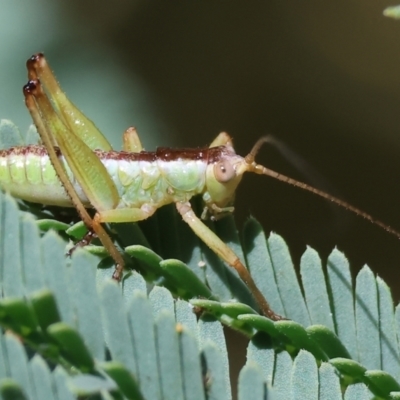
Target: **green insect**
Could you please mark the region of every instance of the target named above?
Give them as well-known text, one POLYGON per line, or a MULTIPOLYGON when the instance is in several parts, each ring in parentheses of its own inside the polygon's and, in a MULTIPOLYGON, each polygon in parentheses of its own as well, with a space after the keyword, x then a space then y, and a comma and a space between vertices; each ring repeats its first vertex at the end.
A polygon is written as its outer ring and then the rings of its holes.
POLYGON ((235 269, 250 290, 264 315, 277 321, 282 318, 272 310, 244 265, 232 250, 196 216, 189 201, 194 195, 202 195, 204 208, 201 218, 217 218, 233 211, 232 203, 235 191, 245 172, 267 175, 312 192, 354 212, 400 237, 400 234, 354 207, 321 191, 268 169, 255 162, 255 157, 260 147, 269 138, 261 138, 246 157, 237 156, 233 148, 231 138, 225 133, 220 133, 208 148, 175 150, 168 148, 159 148, 154 152, 144 152, 135 128, 130 128, 123 134, 123 151, 114 151, 106 139, 88 118, 73 105, 61 89, 42 54, 36 54, 27 61, 29 81, 24 87, 25 101, 43 144, 0 150, 0 186, 17 198, 47 205, 75 207, 90 233, 98 237, 116 263, 113 279, 121 281, 125 263, 121 254, 102 225, 111 222, 137 222, 149 217, 164 205, 174 203, 181 216, 199 238, 223 260, 235 269), (96 211, 93 217, 86 210, 91 207, 96 211))

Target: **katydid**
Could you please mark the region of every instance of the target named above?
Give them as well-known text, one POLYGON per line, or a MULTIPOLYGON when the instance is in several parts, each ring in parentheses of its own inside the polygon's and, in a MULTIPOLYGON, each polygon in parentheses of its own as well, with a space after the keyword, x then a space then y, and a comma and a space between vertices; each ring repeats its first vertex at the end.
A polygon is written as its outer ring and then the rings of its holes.
POLYGON ((196 216, 189 201, 194 195, 202 195, 204 208, 201 218, 217 218, 233 211, 232 203, 235 191, 245 172, 267 175, 314 193, 369 220, 400 238, 400 233, 385 225, 358 209, 322 191, 273 171, 255 162, 255 157, 261 146, 269 138, 261 138, 246 157, 239 156, 234 151, 231 138, 225 133, 220 133, 208 148, 196 149, 181 149, 159 148, 154 152, 144 151, 135 129, 130 127, 123 135, 123 151, 114 151, 106 139, 88 118, 75 107, 62 91, 46 61, 43 54, 36 54, 27 61, 29 81, 24 87, 25 102, 43 144, 0 150, 0 186, 16 197, 33 202, 49 205, 75 207, 89 231, 97 236, 114 260, 116 265, 113 278, 120 282, 123 276, 124 260, 121 254, 102 225, 109 222, 136 222, 150 217, 158 208, 170 203, 175 203, 177 210, 196 235, 224 261, 236 270, 251 292, 264 315, 277 321, 282 318, 272 310, 244 265, 232 250, 196 216), (87 212, 87 208, 95 208, 95 213, 93 217, 87 212))

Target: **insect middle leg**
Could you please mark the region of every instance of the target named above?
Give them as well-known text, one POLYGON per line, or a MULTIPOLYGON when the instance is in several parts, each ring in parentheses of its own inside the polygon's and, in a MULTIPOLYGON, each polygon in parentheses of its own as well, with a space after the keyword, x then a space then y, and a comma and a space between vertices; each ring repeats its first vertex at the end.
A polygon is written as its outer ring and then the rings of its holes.
POLYGON ((124 132, 123 137, 123 150, 127 152, 131 152, 136 153, 143 151, 143 147, 139 138, 136 128, 132 127, 130 127, 124 132))
POLYGON ((222 132, 217 135, 217 136, 209 146, 210 148, 215 147, 226 145, 232 147, 233 143, 232 144, 232 139, 226 132, 222 132))

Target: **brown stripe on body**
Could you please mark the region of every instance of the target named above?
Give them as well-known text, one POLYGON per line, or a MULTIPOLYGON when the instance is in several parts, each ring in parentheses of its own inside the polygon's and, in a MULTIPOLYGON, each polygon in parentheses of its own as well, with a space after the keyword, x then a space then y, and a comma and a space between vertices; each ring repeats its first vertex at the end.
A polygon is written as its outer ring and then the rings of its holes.
POLYGON ((40 145, 32 145, 28 146, 24 146, 10 147, 12 148, 0 150, 0 157, 17 156, 22 155, 24 156, 29 154, 33 155, 42 156, 48 155, 47 151, 45 147, 40 145))
POLYGON ((151 162, 159 160, 164 161, 173 161, 180 160, 195 161, 202 160, 208 163, 213 163, 221 159, 222 155, 228 152, 226 146, 218 146, 220 147, 206 148, 184 149, 174 149, 166 147, 160 147, 154 152, 146 151, 142 151, 138 153, 119 151, 110 151, 106 152, 98 150, 94 150, 100 159, 108 159, 130 161, 146 161, 151 162))
MULTIPOLYGON (((206 148, 184 149, 174 149, 166 147, 160 147, 154 152, 144 151, 137 153, 121 151, 111 151, 93 150, 100 159, 105 159, 131 161, 146 161, 151 162, 159 160, 164 161, 171 161, 182 160, 195 161, 202 160, 208 163, 213 163, 218 161, 225 155, 230 154, 234 154, 233 151, 225 146, 217 146, 219 147, 206 148)), ((44 156, 48 154, 46 148, 40 145, 31 145, 29 146, 21 146, 15 147, 5 150, 0 150, 0 157, 10 157, 14 155, 30 155, 44 156)), ((55 149, 58 156, 62 155, 60 149, 56 147, 55 149)))

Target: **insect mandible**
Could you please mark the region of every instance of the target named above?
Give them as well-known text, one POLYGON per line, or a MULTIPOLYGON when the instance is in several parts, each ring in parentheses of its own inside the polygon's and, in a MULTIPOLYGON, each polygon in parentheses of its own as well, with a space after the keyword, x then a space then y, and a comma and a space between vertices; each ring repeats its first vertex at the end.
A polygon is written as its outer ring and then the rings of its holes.
POLYGON ((255 162, 255 157, 261 146, 268 138, 261 138, 245 158, 236 154, 228 134, 220 133, 209 147, 200 149, 181 149, 159 148, 154 152, 144 151, 135 129, 130 127, 123 133, 123 151, 114 151, 108 141, 89 119, 68 99, 56 80, 43 55, 39 53, 31 57, 27 62, 29 82, 23 87, 25 102, 42 141, 42 145, 22 146, 0 151, 0 186, 16 197, 33 202, 49 205, 75 207, 90 233, 94 233, 115 261, 114 279, 121 281, 125 263, 122 256, 102 224, 112 222, 136 222, 150 217, 159 207, 174 202, 178 212, 198 237, 223 260, 237 271, 240 277, 248 287, 264 315, 274 320, 282 319, 271 308, 246 268, 237 256, 194 212, 189 201, 194 195, 201 195, 204 202, 204 209, 201 218, 214 218, 233 211, 232 203, 235 191, 245 172, 267 175, 314 193, 367 219, 400 238, 400 233, 345 202, 317 189, 271 170, 255 162), (86 209, 91 207, 96 210, 93 218, 86 209))

